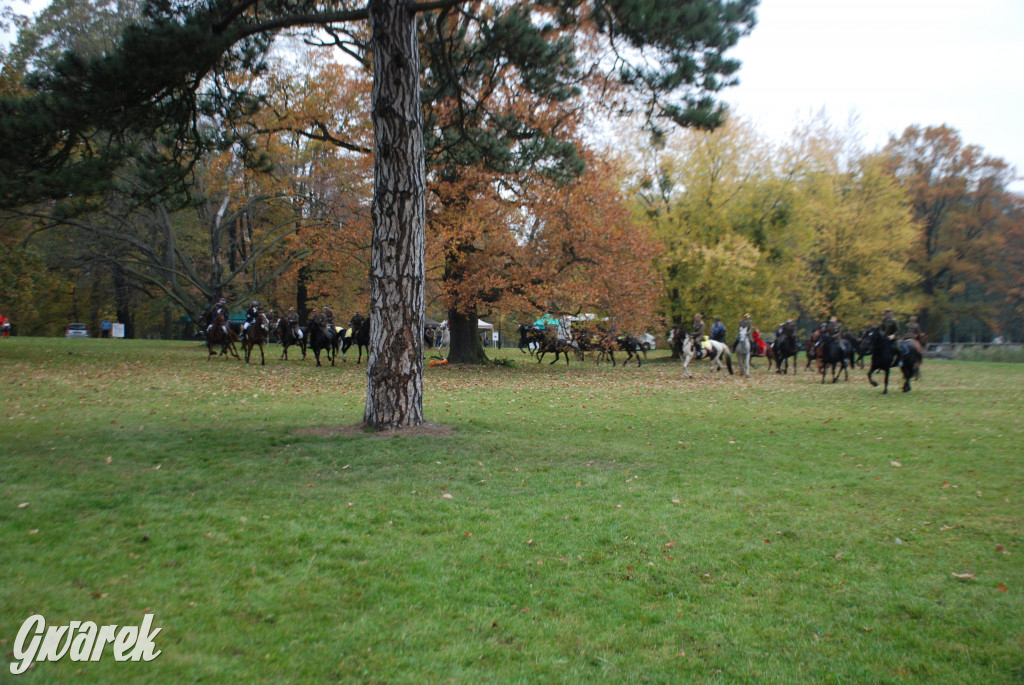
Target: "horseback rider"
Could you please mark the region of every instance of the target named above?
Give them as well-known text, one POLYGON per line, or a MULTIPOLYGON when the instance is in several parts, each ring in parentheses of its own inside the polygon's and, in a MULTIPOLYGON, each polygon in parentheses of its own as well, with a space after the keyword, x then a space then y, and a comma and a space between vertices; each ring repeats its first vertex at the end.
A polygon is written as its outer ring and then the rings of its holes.
POLYGON ((796 333, 796 325, 791 318, 787 318, 785 322, 779 326, 778 333, 778 338, 783 339, 789 337, 795 337, 796 333))
POLYGON ((299 324, 299 316, 293 307, 289 307, 285 317, 285 319, 291 329, 294 340, 302 340, 302 330, 299 324))
POLYGON ((710 335, 711 339, 725 344, 726 338, 726 327, 724 323, 722 323, 721 318, 716 318, 714 323, 711 328, 710 335))
POLYGON ((890 342, 893 354, 898 358, 899 352, 896 341, 899 336, 900 328, 897 320, 893 317, 893 313, 892 309, 888 308, 883 311, 883 318, 880 327, 881 332, 890 342))
POLYGON ((705 326, 700 313, 696 313, 694 316, 692 327, 690 335, 698 358, 702 357, 703 347, 703 342, 705 335, 705 326))
POLYGON ((314 307, 310 312, 308 323, 311 327, 316 326, 327 335, 330 337, 330 333, 327 328, 327 320, 324 314, 314 307))
POLYGON ((364 320, 364 318, 357 310, 352 316, 348 322, 349 330, 346 335, 346 337, 351 337, 356 335, 364 320))
MULTIPOLYGON (((753 327, 749 312, 745 313, 738 325, 738 332, 743 329, 747 329, 747 337, 750 341, 753 331, 753 327)), ((735 352, 739 339, 738 335, 732 347, 733 351, 735 352)))
POLYGON ((323 310, 323 314, 329 327, 331 333, 333 334, 335 331, 335 316, 333 311, 328 305, 324 305, 323 310))
POLYGON ((917 320, 917 316, 911 315, 906 326, 903 336, 903 340, 912 339, 920 342, 921 329, 917 320))
POLYGON ((223 317, 223 321, 222 328, 224 335, 230 337, 230 332, 228 327, 229 313, 227 308, 226 299, 222 297, 212 306, 210 313, 210 323, 207 329, 208 336, 219 315, 223 317))
POLYGON ((835 340, 841 339, 843 326, 836 316, 832 316, 826 326, 826 334, 835 340))
POLYGON ((261 312, 259 301, 254 300, 249 308, 246 310, 245 315, 246 319, 242 326, 241 334, 244 339, 247 330, 257 318, 261 312))

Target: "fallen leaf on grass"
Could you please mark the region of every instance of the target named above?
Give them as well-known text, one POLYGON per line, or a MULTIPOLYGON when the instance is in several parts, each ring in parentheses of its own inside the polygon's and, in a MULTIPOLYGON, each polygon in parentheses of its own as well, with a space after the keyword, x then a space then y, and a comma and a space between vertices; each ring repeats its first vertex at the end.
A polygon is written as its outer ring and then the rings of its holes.
POLYGON ((975 579, 975 574, 971 573, 955 573, 955 572, 951 574, 957 578, 961 580, 971 580, 975 579))
POLYGON ((1005 584, 999 583, 997 586, 997 590, 1000 592, 1008 592, 1008 588, 1005 584))
POLYGON ((899 461, 895 461, 895 460, 890 462, 890 465, 894 467, 901 467, 902 465, 899 461))
POLYGON ((22 509, 27 507, 31 504, 28 502, 24 502, 17 505, 17 508, 22 509))
POLYGON ((453 495, 447 492, 442 494, 442 498, 447 499, 454 499, 453 495))

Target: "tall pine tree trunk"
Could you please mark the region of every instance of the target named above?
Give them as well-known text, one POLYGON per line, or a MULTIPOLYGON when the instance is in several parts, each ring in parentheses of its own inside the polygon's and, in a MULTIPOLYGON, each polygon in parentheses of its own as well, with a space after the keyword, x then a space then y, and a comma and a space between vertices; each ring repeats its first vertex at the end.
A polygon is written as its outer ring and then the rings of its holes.
POLYGON ((415 19, 409 0, 371 0, 369 7, 374 75, 372 99, 375 166, 374 193, 372 208, 373 232, 370 274, 371 300, 367 394, 364 423, 379 429, 411 427, 422 423, 423 337, 425 310, 425 166, 420 95, 420 68, 415 19))

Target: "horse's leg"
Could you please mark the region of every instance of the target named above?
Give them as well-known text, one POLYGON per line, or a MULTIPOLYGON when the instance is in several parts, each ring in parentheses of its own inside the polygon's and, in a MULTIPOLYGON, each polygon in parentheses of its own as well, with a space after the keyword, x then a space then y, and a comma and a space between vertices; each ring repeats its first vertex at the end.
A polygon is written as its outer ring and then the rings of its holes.
POLYGON ((259 342, 259 347, 261 354, 261 365, 265 365, 264 346, 262 341, 259 342))

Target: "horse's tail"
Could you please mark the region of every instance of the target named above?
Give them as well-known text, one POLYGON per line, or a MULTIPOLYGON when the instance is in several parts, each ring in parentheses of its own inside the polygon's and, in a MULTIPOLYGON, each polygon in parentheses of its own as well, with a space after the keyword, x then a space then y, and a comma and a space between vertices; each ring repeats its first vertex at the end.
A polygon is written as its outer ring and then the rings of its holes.
POLYGON ((727 368, 730 375, 734 375, 733 369, 731 361, 731 355, 727 350, 724 354, 727 368))

